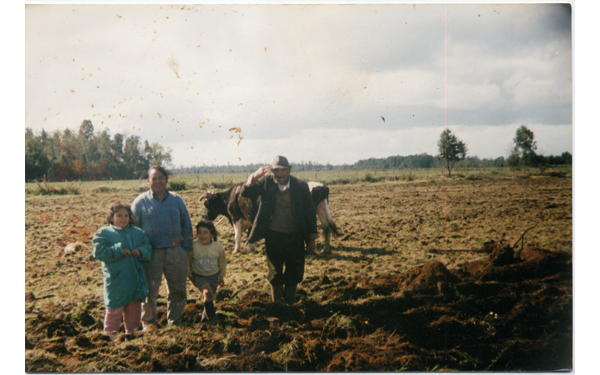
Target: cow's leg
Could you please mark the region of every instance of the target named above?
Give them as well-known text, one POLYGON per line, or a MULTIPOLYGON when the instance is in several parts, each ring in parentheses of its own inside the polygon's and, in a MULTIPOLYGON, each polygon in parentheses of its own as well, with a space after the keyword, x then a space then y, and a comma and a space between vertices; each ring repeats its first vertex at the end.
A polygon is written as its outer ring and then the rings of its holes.
POLYGON ((324 246, 323 251, 326 252, 330 252, 330 242, 331 232, 329 228, 329 227, 325 228, 324 229, 324 246))
POLYGON ((233 253, 236 253, 240 251, 241 247, 242 227, 242 220, 238 220, 238 221, 234 223, 234 230, 235 244, 233 253))
POLYGON ((331 233, 329 220, 330 216, 328 213, 328 208, 326 200, 320 202, 317 208, 317 215, 321 224, 321 226, 324 232, 324 242, 325 240, 323 251, 328 253, 330 249, 330 233, 331 233))
MULTIPOLYGON (((249 252, 254 253, 255 251, 255 245, 256 244, 253 243, 249 244, 248 249, 249 252)), ((248 229, 246 231, 248 239, 250 237, 250 233, 252 228, 252 225, 249 225, 248 229)))
MULTIPOLYGON (((242 219, 241 221, 242 223, 240 227, 240 238, 242 232, 246 232, 247 236, 247 240, 250 236, 250 233, 252 228, 252 224, 249 220, 242 219)), ((253 244, 249 244, 248 248, 248 252, 254 253, 255 249, 255 245, 252 243, 253 244)))

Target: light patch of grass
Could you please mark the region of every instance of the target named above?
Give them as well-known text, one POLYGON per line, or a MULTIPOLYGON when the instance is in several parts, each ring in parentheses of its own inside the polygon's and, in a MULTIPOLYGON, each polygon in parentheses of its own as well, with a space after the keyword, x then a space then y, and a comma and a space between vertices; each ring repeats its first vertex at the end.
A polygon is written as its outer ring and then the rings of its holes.
POLYGON ((182 179, 177 178, 169 180, 168 185, 168 189, 171 191, 182 191, 187 190, 188 186, 187 182, 182 179))

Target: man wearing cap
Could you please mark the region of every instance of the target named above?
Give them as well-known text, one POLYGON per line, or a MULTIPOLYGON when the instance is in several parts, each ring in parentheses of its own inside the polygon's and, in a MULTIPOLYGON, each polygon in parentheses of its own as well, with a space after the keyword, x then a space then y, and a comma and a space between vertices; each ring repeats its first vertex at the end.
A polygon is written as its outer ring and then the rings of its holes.
POLYGON ((271 166, 265 166, 260 168, 249 177, 242 195, 254 199, 261 198, 258 209, 248 241, 253 244, 264 237, 266 250, 268 267, 268 278, 272 288, 272 298, 274 302, 284 302, 291 305, 295 300, 297 284, 302 281, 304 273, 305 251, 309 253, 315 251, 315 241, 318 236, 316 220, 316 210, 307 183, 290 175, 291 169, 288 160, 282 156, 276 156, 271 166))

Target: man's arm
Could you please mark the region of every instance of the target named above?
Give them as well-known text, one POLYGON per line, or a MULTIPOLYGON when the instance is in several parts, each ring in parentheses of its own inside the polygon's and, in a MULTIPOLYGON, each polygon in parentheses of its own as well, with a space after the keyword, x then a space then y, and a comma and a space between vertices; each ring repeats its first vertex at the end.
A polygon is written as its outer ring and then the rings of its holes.
POLYGON ((135 218, 135 221, 133 221, 133 225, 138 227, 141 228, 142 226, 142 221, 141 204, 141 200, 138 195, 138 197, 132 202, 131 209, 133 214, 135 218))
POLYGON ((179 196, 180 204, 180 216, 181 228, 183 240, 182 246, 185 251, 189 253, 192 249, 193 245, 193 229, 189 214, 183 200, 179 196))
POLYGON ((263 187, 264 185, 260 182, 264 181, 265 177, 272 168, 269 166, 263 166, 251 175, 249 177, 245 183, 241 194, 243 197, 250 198, 254 200, 258 198, 262 193, 263 187))
POLYGON ((271 170, 271 166, 262 166, 256 171, 252 174, 250 175, 245 184, 246 187, 250 186, 256 182, 259 179, 264 176, 271 170))

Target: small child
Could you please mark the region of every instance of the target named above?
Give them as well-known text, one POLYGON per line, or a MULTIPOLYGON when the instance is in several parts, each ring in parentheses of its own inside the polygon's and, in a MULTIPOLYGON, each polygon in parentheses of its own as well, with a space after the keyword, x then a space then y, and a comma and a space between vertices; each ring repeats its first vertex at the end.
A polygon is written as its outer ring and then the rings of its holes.
POLYGON ((194 285, 202 292, 204 300, 204 310, 202 316, 202 321, 216 318, 214 300, 218 286, 224 287, 224 278, 226 274, 227 261, 225 251, 222 245, 217 242, 217 233, 213 222, 202 220, 196 225, 197 237, 193 242, 193 249, 188 255, 188 276, 194 285))
POLYGON ((114 339, 120 326, 122 315, 126 333, 131 334, 139 328, 141 316, 141 303, 147 296, 147 284, 144 269, 140 261, 149 261, 151 257, 151 246, 148 238, 142 229, 133 226, 133 216, 130 206, 117 202, 110 207, 108 214, 108 222, 109 226, 101 228, 93 237, 93 258, 102 261, 102 271, 104 280, 104 302, 106 307, 104 327, 104 332, 114 339))

